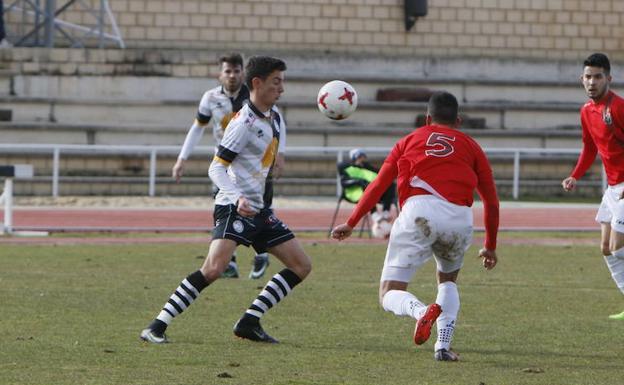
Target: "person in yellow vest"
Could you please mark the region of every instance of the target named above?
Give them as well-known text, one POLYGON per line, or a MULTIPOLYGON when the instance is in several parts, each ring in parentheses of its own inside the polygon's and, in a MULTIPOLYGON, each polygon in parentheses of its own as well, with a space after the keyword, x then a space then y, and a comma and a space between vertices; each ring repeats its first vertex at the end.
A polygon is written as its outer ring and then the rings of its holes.
MULTIPOLYGON (((352 149, 349 153, 349 160, 338 164, 338 170, 341 180, 341 184, 344 196, 349 202, 356 203, 359 201, 369 183, 373 181, 377 175, 379 170, 369 163, 366 153, 360 149, 352 149)), ((391 216, 390 211, 391 207, 396 201, 396 185, 393 183, 380 198, 379 202, 382 206, 382 214, 377 214, 376 208, 371 209, 371 214, 379 215, 383 218, 389 219, 391 216)))

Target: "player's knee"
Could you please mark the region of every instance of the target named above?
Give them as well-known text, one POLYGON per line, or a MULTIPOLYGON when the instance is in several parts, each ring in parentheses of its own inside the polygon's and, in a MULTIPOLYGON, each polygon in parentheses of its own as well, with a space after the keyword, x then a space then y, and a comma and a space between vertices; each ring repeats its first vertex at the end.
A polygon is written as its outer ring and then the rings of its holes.
POLYGON ((405 291, 407 288, 406 284, 402 283, 395 282, 389 281, 385 281, 380 284, 379 291, 379 304, 384 310, 389 311, 386 305, 384 305, 384 301, 388 301, 387 296, 392 296, 392 294, 387 294, 392 291, 394 293, 401 291, 405 291))
POLYGON ((202 274, 208 283, 214 282, 216 280, 220 277, 222 272, 219 271, 215 269, 207 268, 209 269, 201 269, 202 274))
POLYGON ((200 269, 200 271, 208 283, 211 283, 215 281, 220 278, 222 273, 224 272, 227 267, 227 262, 223 267, 219 264, 211 263, 204 263, 200 269))
POLYGON ((206 280, 206 282, 213 282, 217 280, 219 278, 220 274, 218 274, 212 270, 209 270, 201 269, 202 274, 206 280))
POLYGON ((291 269, 299 278, 303 280, 304 279, 309 275, 312 270, 312 266, 310 261, 309 258, 306 260, 300 261, 297 265, 292 267, 291 269))
POLYGON ((459 271, 459 269, 449 273, 445 273, 440 271, 437 271, 438 282, 439 284, 447 282, 451 282, 455 283, 457 279, 459 271))
POLYGON ((606 256, 611 255, 611 250, 608 242, 606 243, 602 243, 601 246, 601 250, 602 254, 606 256))
POLYGON ((310 261, 307 261, 302 267, 302 273, 305 275, 301 278, 305 278, 308 274, 309 275, 312 270, 312 266, 310 261))

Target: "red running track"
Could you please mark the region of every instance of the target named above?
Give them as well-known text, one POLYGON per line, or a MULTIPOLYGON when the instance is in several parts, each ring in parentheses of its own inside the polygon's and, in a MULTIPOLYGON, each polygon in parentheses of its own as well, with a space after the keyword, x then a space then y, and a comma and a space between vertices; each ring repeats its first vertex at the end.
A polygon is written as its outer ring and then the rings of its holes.
MULTIPOLYGON (((212 210, 166 209, 99 209, 29 208, 15 210, 13 214, 13 230, 64 231, 139 231, 182 232, 209 231, 212 227, 212 210)), ((582 231, 591 230, 596 231, 600 228, 594 220, 596 209, 585 207, 550 207, 532 208, 514 207, 501 209, 500 226, 502 230, 578 230, 582 231)), ((293 230, 328 230, 333 213, 333 209, 322 208, 320 209, 278 209, 275 214, 293 230)), ((475 229, 483 229, 482 210, 474 207, 475 229)), ((350 208, 339 211, 338 223, 345 222, 350 212, 350 208)))

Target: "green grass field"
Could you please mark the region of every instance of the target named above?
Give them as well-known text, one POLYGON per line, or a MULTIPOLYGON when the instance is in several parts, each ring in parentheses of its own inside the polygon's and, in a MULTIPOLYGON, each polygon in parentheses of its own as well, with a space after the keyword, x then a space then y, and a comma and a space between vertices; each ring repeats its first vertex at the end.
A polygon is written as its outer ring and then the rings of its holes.
MULTIPOLYGON (((381 245, 315 244, 306 241, 306 249, 314 259, 314 270, 309 278, 262 320, 266 330, 282 342, 278 345, 259 344, 234 338, 230 329, 267 280, 221 280, 206 289, 192 307, 174 322, 167 332, 172 343, 159 347, 139 342, 138 332, 149 323, 183 277, 198 268, 207 245, 126 245, 48 246, 0 245, 0 282, 2 311, 0 341, 0 384, 418 384, 613 384, 621 381, 624 323, 608 320, 606 315, 624 310, 624 299, 614 285, 596 247, 503 246, 499 249, 500 265, 489 273, 481 270, 473 248, 460 276, 459 286, 462 304, 453 348, 461 354, 461 363, 440 363, 433 361, 433 339, 418 348, 411 343, 413 321, 383 312, 377 304, 378 280, 385 248, 381 245)), ((409 289, 424 301, 435 299, 434 263, 430 262, 416 277, 409 289)), ((252 260, 248 249, 240 248, 239 259, 245 278, 252 260)), ((282 268, 273 258, 269 274, 282 268)))

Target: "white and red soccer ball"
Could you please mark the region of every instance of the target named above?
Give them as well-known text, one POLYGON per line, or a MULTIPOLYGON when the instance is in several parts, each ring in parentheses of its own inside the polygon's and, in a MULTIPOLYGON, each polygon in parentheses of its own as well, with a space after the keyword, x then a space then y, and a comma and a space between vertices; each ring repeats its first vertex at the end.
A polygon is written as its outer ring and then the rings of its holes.
POLYGON ((390 218, 380 218, 373 221, 371 228, 371 233, 374 238, 384 239, 388 239, 390 235, 393 224, 390 218))
POLYGON ((385 211, 381 213, 378 212, 372 213, 370 218, 372 223, 371 224, 371 233, 374 238, 384 239, 388 239, 390 235, 393 224, 393 218, 389 211, 385 211))
POLYGON ((338 80, 334 80, 325 84, 319 91, 317 99, 317 104, 320 111, 329 118, 335 120, 340 120, 345 119, 351 115, 357 108, 357 94, 354 88, 349 83, 338 80))

